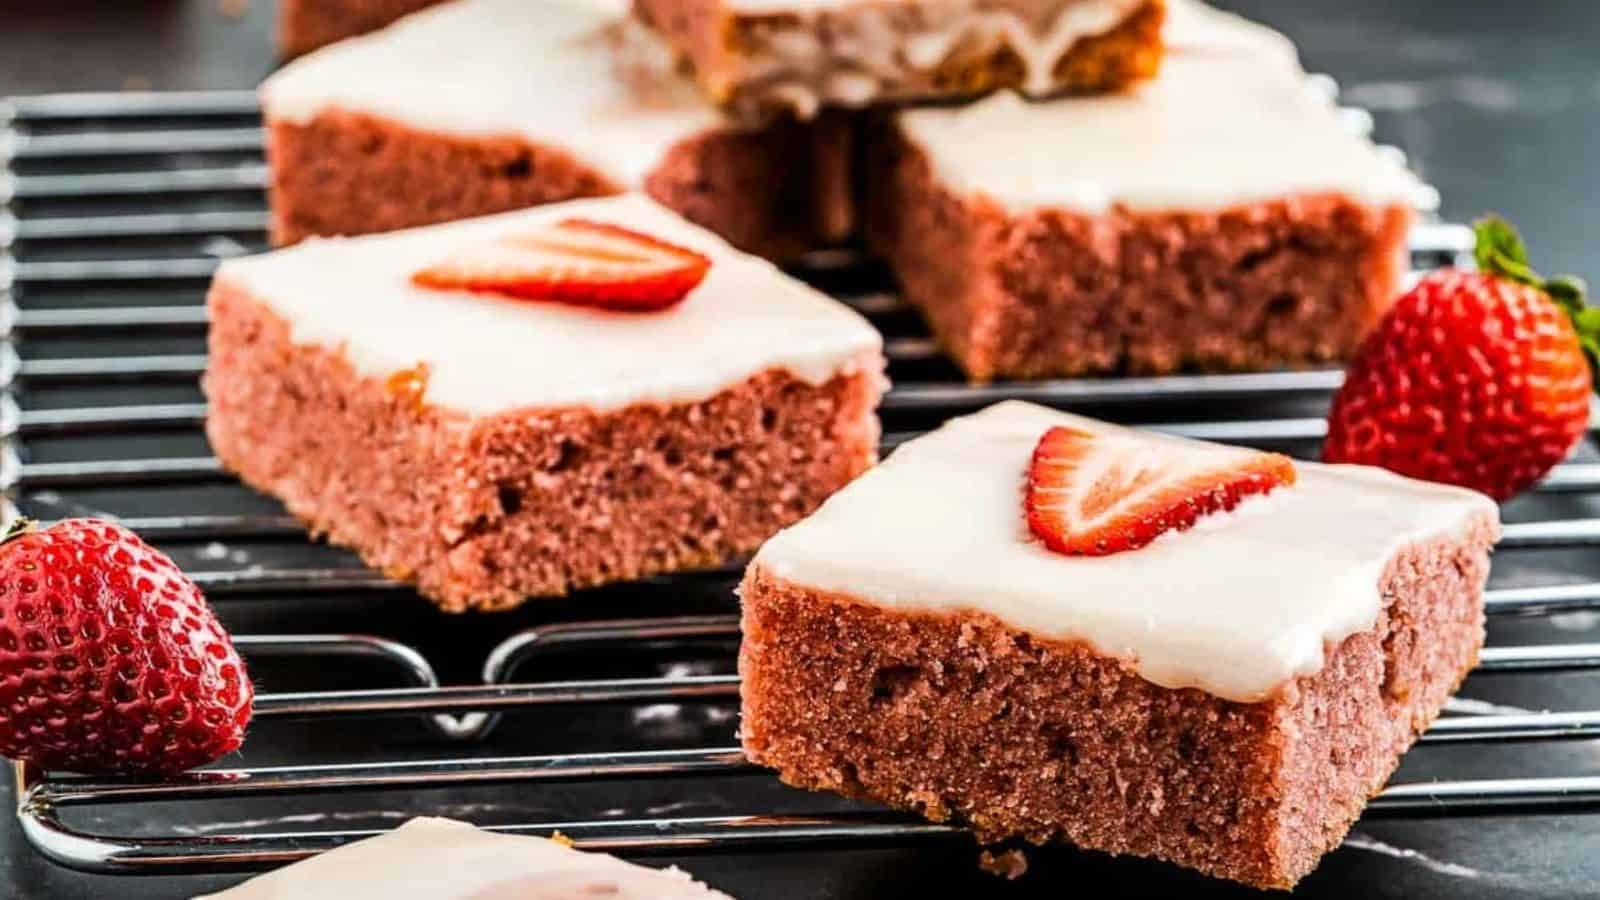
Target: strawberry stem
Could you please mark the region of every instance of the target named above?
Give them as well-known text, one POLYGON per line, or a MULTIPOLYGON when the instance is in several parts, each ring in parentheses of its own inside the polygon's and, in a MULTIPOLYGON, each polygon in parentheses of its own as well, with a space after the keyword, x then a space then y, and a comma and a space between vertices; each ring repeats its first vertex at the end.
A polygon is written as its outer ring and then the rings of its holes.
POLYGON ((4 533, 0 535, 0 544, 6 543, 37 530, 37 521, 24 516, 19 516, 10 522, 5 528, 4 533))
POLYGON ((1589 363, 1593 384, 1600 391, 1600 309, 1586 304, 1587 289, 1584 280, 1568 274, 1546 279, 1529 265, 1526 247, 1517 229, 1505 219, 1496 215, 1488 215, 1474 222, 1475 242, 1474 255, 1478 268, 1484 272, 1541 290, 1567 314, 1572 323, 1589 363))

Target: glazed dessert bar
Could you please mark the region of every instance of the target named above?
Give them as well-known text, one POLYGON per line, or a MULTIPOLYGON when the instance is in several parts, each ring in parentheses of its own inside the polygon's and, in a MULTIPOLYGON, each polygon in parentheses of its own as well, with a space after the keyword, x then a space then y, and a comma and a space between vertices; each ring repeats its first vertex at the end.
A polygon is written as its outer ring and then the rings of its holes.
POLYGON ((439 2, 441 0, 278 0, 278 41, 280 54, 285 57, 298 56, 335 42, 378 29, 408 14, 439 2))
POLYGON ((870 177, 868 242, 891 262, 908 300, 922 310, 943 346, 976 381, 1118 372, 1163 373, 1180 369, 1241 370, 1314 363, 1345 358, 1396 295, 1407 265, 1406 240, 1416 205, 1428 194, 1400 162, 1352 131, 1330 98, 1309 82, 1289 41, 1275 32, 1189 0, 1171 0, 1164 67, 1157 79, 1121 94, 1031 103, 1005 92, 968 106, 913 109, 889 117, 874 137, 870 177))
POLYGON ((462 219, 562 200, 640 190, 750 252, 779 260, 838 241, 852 232, 851 128, 840 115, 751 129, 729 122, 680 74, 660 42, 628 18, 620 0, 456 0, 403 19, 384 30, 330 47, 290 64, 263 84, 261 99, 268 127, 273 239, 281 245, 315 235, 362 234, 462 219))
POLYGON ((725 562, 802 516, 874 461, 879 430, 874 410, 883 388, 881 338, 859 315, 638 195, 580 201, 380 236, 325 240, 221 264, 209 298, 208 436, 220 460, 248 484, 281 499, 293 514, 393 578, 407 580, 448 610, 505 608, 533 596, 725 562), (583 303, 634 304, 663 289, 696 284, 679 269, 575 287, 556 283, 583 266, 650 266, 661 260, 688 260, 703 279, 671 308, 629 311, 553 302, 558 287, 583 303))
POLYGON ((1161 25, 1166 0, 712 0, 634 0, 637 16, 657 29, 691 65, 700 83, 716 101, 746 114, 779 108, 808 118, 827 105, 854 108, 891 101, 968 97, 1001 88, 1016 88, 1032 96, 1114 90, 1154 74, 1161 60, 1161 25))
POLYGON ((481 830, 461 821, 419 817, 386 834, 351 844, 265 875, 212 897, 216 900, 497 900, 553 900, 599 897, 614 900, 729 900, 727 895, 711 890, 677 869, 649 869, 605 854, 578 852, 552 839, 481 830))
POLYGON ((1405 479, 1374 468, 1293 463, 1282 457, 1128 430, 1013 401, 958 420, 912 442, 760 549, 743 582, 742 739, 748 755, 793 785, 842 793, 973 825, 981 839, 1065 840, 1085 848, 1154 857, 1260 887, 1289 888, 1335 846, 1476 661, 1484 636, 1482 591, 1499 526, 1495 504, 1475 492, 1405 479), (1204 484, 1193 497, 1221 504, 1216 511, 1151 537, 1193 505, 1105 525, 1218 465, 1241 472, 1237 479, 1204 484), (1034 495, 1059 508, 1043 523, 1104 533, 1071 553, 1039 537, 1034 495))

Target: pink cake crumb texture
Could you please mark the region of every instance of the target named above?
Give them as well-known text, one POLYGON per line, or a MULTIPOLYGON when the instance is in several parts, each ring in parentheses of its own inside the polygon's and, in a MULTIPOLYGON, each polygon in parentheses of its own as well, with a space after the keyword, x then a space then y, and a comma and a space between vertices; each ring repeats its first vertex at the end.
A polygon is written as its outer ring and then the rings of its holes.
POLYGON ((1103 215, 1085 215, 1061 207, 1011 211, 983 195, 960 192, 940 182, 927 156, 887 120, 870 129, 864 206, 868 244, 891 263, 908 301, 921 310, 940 342, 971 379, 1066 377, 1119 372, 1159 374, 1185 369, 1250 370, 1321 363, 1346 358, 1398 294, 1407 264, 1406 241, 1415 213, 1405 205, 1372 206, 1335 193, 1287 197, 1211 211, 1146 211, 1117 208, 1103 215))
POLYGON ((881 360, 870 360, 817 386, 773 368, 697 403, 640 403, 613 412, 573 408, 513 411, 477 418, 421 402, 424 373, 402 373, 387 379, 362 376, 337 349, 293 343, 287 322, 239 287, 221 280, 210 294, 210 366, 203 382, 210 407, 206 430, 218 458, 247 484, 277 497, 315 533, 356 550, 369 565, 416 587, 448 611, 508 608, 531 596, 560 595, 583 587, 718 564, 752 551, 774 532, 804 515, 874 462, 879 431, 875 411, 882 389, 881 360))
MULTIPOLYGON (((270 121, 271 229, 274 244, 290 244, 311 236, 356 235, 445 222, 572 199, 615 194, 629 189, 565 150, 520 136, 461 136, 428 131, 366 113, 328 109, 306 123, 270 121)), ((779 261, 844 240, 854 231, 852 121, 842 114, 829 114, 808 123, 778 121, 757 129, 715 128, 688 137, 670 147, 637 188, 745 251, 779 261)))
POLYGON ((1263 702, 1235 703, 1195 689, 1167 689, 1144 680, 1124 661, 1101 655, 1086 645, 1041 639, 984 615, 907 612, 876 607, 855 596, 813 590, 753 565, 743 584, 742 742, 751 760, 773 768, 791 785, 871 799, 938 819, 968 822, 985 842, 1017 837, 1038 843, 1061 839, 1088 849, 1153 857, 1259 887, 1290 888, 1336 845, 1477 660, 1484 636, 1482 593, 1498 522, 1486 514, 1456 536, 1408 546, 1389 560, 1380 580, 1384 607, 1374 626, 1329 647, 1321 671, 1295 679, 1263 702))

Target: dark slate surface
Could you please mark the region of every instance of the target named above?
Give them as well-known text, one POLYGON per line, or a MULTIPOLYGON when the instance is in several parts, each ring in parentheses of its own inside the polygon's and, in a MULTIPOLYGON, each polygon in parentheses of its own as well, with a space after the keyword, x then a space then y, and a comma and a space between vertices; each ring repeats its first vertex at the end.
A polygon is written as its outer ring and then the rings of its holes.
MULTIPOLYGON (((1458 220, 1495 208, 1523 225, 1542 267, 1596 276, 1594 241, 1584 223, 1600 210, 1591 168, 1600 125, 1600 9, 1590 0, 1452 0, 1233 0, 1227 5, 1275 23, 1299 40, 1309 67, 1336 75, 1350 100, 1375 111, 1380 138, 1400 146, 1444 194, 1446 216, 1458 220)), ((0 94, 124 88, 248 88, 270 68, 268 5, 258 0, 231 16, 214 0, 107 4, 82 0, 16 0, 0 11, 0 94)), ((1306 897, 1600 897, 1600 815, 1506 814, 1445 819, 1371 818, 1297 892, 1306 897)), ((1060 849, 1033 853, 1028 876, 1009 884, 975 872, 967 845, 682 857, 672 860, 741 898, 1086 897, 1243 897, 1252 893, 1163 866, 1060 849)), ((180 825, 194 832, 388 826, 414 812, 441 812, 487 823, 587 815, 700 814, 753 811, 768 803, 815 809, 827 800, 793 795, 760 778, 721 783, 663 784, 631 790, 507 788, 249 803, 227 808, 193 806, 144 812, 95 810, 76 822, 113 833, 180 825)), ((520 627, 575 612, 532 610, 497 619, 443 619, 400 597, 375 597, 332 605, 281 601, 229 604, 224 615, 239 630, 380 630, 418 644, 454 678, 469 678, 486 648, 520 627)), ((639 720, 628 709, 516 718, 477 754, 616 748, 625 735, 663 745, 698 746, 727 741, 726 715, 691 710, 639 720)), ((444 754, 413 722, 271 725, 257 729, 246 763, 337 761, 444 754)), ((27 848, 9 817, 0 826, 0 893, 17 898, 176 898, 234 883, 238 877, 114 879, 56 869, 27 848)), ((1427 748, 1408 757, 1401 779, 1600 772, 1600 750, 1590 743, 1554 747, 1427 748)), ((1577 709, 1600 703, 1593 679, 1582 676, 1473 678, 1464 695, 1524 707, 1577 709)), ((1495 579, 1501 585, 1596 578, 1599 567, 1588 556, 1541 553, 1502 557, 1495 579)), ((1569 616, 1550 622, 1496 622, 1490 638, 1497 643, 1600 640, 1593 617, 1569 616)), ((197 489, 161 496, 85 495, 80 502, 125 512, 160 510, 167 501, 238 508, 238 492, 197 489)), ((1507 509, 1507 519, 1596 514, 1583 500, 1540 505, 1525 500, 1507 509)), ((60 442, 34 448, 41 460, 114 455, 119 447, 60 442)), ((626 615, 644 600, 615 593, 588 597, 584 617, 626 615)), ((256 671, 272 691, 307 687, 304 672, 263 665, 256 671)), ((140 397, 59 392, 27 399, 37 405, 131 401, 140 397)), ((688 604, 698 610, 730 610, 726 585, 710 585, 688 604)), ((327 672, 342 685, 376 684, 372 672, 327 672)), ((203 452, 191 435, 171 439, 174 452, 203 452)), ((583 669, 596 677, 621 672, 599 659, 583 669)), ((192 389, 168 389, 149 398, 192 400, 192 389)), ((190 554, 179 561, 213 569, 218 564, 190 554)))

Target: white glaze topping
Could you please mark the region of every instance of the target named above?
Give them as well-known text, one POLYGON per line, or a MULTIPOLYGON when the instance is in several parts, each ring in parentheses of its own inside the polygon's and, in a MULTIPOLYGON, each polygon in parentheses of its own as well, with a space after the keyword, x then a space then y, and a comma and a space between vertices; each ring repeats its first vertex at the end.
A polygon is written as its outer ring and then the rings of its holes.
POLYGON ((484 831, 462 822, 433 818, 417 818, 384 835, 352 843, 260 877, 213 896, 214 900, 573 900, 602 897, 611 900, 730 900, 725 895, 708 889, 677 869, 660 870, 634 865, 608 855, 579 852, 543 838, 484 831))
POLYGON ((501 215, 372 236, 313 240, 268 254, 224 261, 216 277, 262 302, 290 324, 295 342, 341 349, 358 372, 379 378, 423 364, 429 368, 426 401, 469 414, 578 405, 610 410, 639 402, 695 402, 771 368, 784 369, 814 385, 863 366, 880 367, 881 337, 854 311, 684 220, 640 194, 555 204, 501 215), (616 223, 704 253, 714 261, 705 280, 681 303, 661 312, 633 314, 414 287, 409 280, 418 269, 448 258, 454 249, 571 217, 616 223))
POLYGON ((1005 46, 1014 51, 1023 68, 1023 92, 1043 96, 1059 90, 1054 71, 1061 58, 1082 39, 1109 32, 1150 0, 1065 0, 1046 24, 1035 21, 1053 4, 1027 0, 997 3, 974 0, 918 0, 920 26, 905 25, 904 3, 864 3, 859 0, 728 0, 726 8, 736 14, 760 16, 794 15, 801 21, 788 31, 775 24, 758 32, 757 41, 765 41, 764 53, 753 66, 768 73, 782 88, 802 92, 801 111, 812 110, 824 100, 848 106, 862 106, 878 94, 878 79, 891 79, 902 66, 922 72, 938 69, 958 45, 1005 46), (814 17, 821 14, 837 15, 830 23, 829 55, 823 54, 814 17), (837 75, 840 68, 849 69, 844 87, 823 76, 837 75))
POLYGON ((565 150, 626 188, 636 188, 676 142, 726 123, 688 80, 675 72, 672 56, 657 40, 625 20, 626 0, 454 0, 403 19, 385 29, 327 47, 289 64, 262 84, 261 101, 268 119, 304 124, 329 109, 378 115, 423 130, 474 137, 511 135, 565 150))
POLYGON ((1035 33, 1026 21, 1014 14, 990 11, 982 16, 983 28, 1003 36, 1005 43, 1016 51, 1023 64, 1025 75, 1021 90, 1030 95, 1043 96, 1053 92, 1057 86, 1054 70, 1061 58, 1082 39, 1110 32, 1149 0, 1083 0, 1065 7, 1042 33, 1035 33))
POLYGON ((1400 160, 1353 131, 1326 90, 1307 80, 1292 43, 1280 33, 1192 0, 1171 0, 1166 34, 1167 52, 1158 77, 1121 93, 1032 102, 1006 91, 967 106, 914 109, 898 116, 902 132, 927 155, 938 179, 960 192, 983 194, 1015 212, 1054 206, 1097 215, 1117 206, 1143 210, 1214 209, 1273 198, 1318 193, 1339 193, 1367 203, 1426 203, 1428 193, 1400 160))
MULTIPOLYGON (((1320 669, 1325 645, 1372 627, 1381 608, 1379 577, 1388 559, 1411 542, 1459 534, 1477 517, 1497 515, 1493 501, 1472 491, 1410 480, 1374 468, 1298 463, 1299 481, 1137 550, 1103 557, 1073 557, 1052 553, 1029 535, 1021 507, 1026 468, 1036 441, 1053 424, 1140 434, 1034 405, 1011 401, 960 419, 906 445, 825 503, 814 515, 771 538, 753 562, 781 579, 814 588, 847 593, 885 608, 945 612, 978 611, 1045 638, 1084 641, 1104 655, 1127 659, 1145 679, 1166 687, 1196 687, 1230 700, 1256 701, 1294 677, 1320 669)), ((1148 433, 1151 441, 1182 440, 1148 433)))

